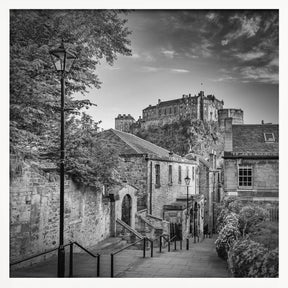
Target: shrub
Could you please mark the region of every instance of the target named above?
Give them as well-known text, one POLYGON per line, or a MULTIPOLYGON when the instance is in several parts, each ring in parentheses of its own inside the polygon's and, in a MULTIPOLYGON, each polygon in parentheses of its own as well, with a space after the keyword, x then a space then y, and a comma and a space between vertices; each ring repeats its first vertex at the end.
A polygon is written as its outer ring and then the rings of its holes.
POLYGON ((259 277, 279 277, 279 252, 277 247, 276 249, 269 251, 264 255, 263 264, 261 268, 261 273, 259 277))
POLYGON ((249 239, 243 239, 234 242, 229 252, 228 263, 230 269, 234 277, 259 277, 259 275, 262 275, 262 266, 264 261, 264 257, 267 252, 268 254, 268 250, 262 245, 256 242, 249 239))
POLYGON ((251 232, 255 226, 261 222, 269 219, 269 212, 265 209, 257 205, 252 204, 248 204, 250 205, 245 206, 240 210, 239 217, 239 227, 242 234, 244 235, 251 232))
POLYGON ((263 221, 265 222, 261 222, 251 229, 250 228, 251 231, 249 235, 249 238, 254 241, 262 244, 267 248, 270 250, 277 248, 278 248, 279 244, 279 228, 278 223, 267 221, 263 221))
POLYGON ((235 227, 235 223, 232 222, 225 225, 220 232, 216 241, 215 240, 216 250, 219 257, 225 260, 227 260, 228 256, 228 252, 230 248, 234 241, 238 239, 239 236, 240 238, 240 233, 237 224, 235 227))

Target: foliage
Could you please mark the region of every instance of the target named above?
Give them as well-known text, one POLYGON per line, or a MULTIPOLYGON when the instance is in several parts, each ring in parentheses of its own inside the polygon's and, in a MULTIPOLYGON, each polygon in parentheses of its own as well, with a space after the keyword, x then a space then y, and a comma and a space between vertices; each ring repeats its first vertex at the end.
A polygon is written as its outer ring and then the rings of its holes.
POLYGON ((236 277, 278 277, 278 225, 267 221, 269 214, 267 209, 268 205, 264 203, 257 203, 249 202, 245 203, 232 198, 226 198, 218 207, 219 211, 217 221, 219 234, 215 243, 217 252, 219 256, 227 261, 232 273, 236 277))
MULTIPOLYGON (((217 213, 217 228, 218 234, 225 225, 226 224, 225 219, 230 213, 239 214, 239 212, 242 208, 243 207, 243 203, 241 203, 241 201, 234 199, 236 198, 229 197, 225 199, 224 199, 217 208, 218 212, 217 213)), ((234 217, 236 216, 235 214, 234 217)))
MULTIPOLYGON (((113 10, 10 10, 10 153, 20 159, 38 159, 45 151, 46 155, 55 155, 55 150, 59 147, 57 143, 60 133, 59 127, 60 119, 60 87, 59 76, 54 69, 48 50, 59 46, 63 38, 65 46, 74 50, 77 54, 77 58, 73 65, 73 69, 66 76, 66 89, 65 101, 67 129, 71 128, 67 133, 67 144, 76 135, 83 133, 81 126, 73 115, 80 114, 81 109, 93 105, 88 99, 76 100, 72 97, 73 93, 80 93, 85 95, 89 88, 100 88, 101 83, 95 71, 101 60, 105 59, 111 66, 117 58, 117 54, 130 55, 132 51, 127 47, 130 43, 128 38, 130 31, 125 27, 126 19, 120 15, 126 12, 113 10), (72 131, 72 126, 76 131, 72 131)), ((86 148, 82 151, 79 147, 86 141, 80 137, 77 144, 73 143, 78 147, 77 153, 72 151, 67 159, 73 163, 67 162, 69 170, 79 180, 88 179, 93 180, 95 166, 91 163, 93 158, 86 148)), ((94 148, 101 154, 103 150, 94 148)), ((101 165, 101 174, 103 169, 101 165)))
POLYGON ((235 277, 278 277, 278 249, 270 251, 261 244, 256 242, 249 239, 240 239, 242 240, 235 241, 231 248, 229 252, 229 257, 228 261, 231 271, 235 277))
POLYGON ((279 227, 278 223, 267 221, 263 221, 254 226, 252 230, 251 228, 250 231, 249 238, 254 241, 260 243, 270 250, 278 248, 279 244, 279 227))
MULTIPOLYGON (((240 237, 240 233, 237 224, 235 227, 235 218, 231 218, 233 219, 231 223, 229 222, 222 228, 220 232, 216 241, 215 240, 216 249, 218 256, 225 260, 227 260, 228 254, 230 247, 233 243, 236 240, 240 237)), ((228 218, 227 221, 229 221, 228 218)))
POLYGON ((263 221, 268 220, 269 214, 267 210, 257 205, 253 204, 248 204, 250 205, 245 206, 241 209, 239 213, 239 217, 240 231, 243 235, 248 233, 259 223, 263 221))
POLYGON ((169 124, 150 126, 147 128, 132 127, 132 132, 137 136, 182 156, 192 152, 196 153, 205 157, 208 157, 212 149, 216 151, 219 156, 223 150, 223 146, 224 140, 217 123, 211 122, 205 122, 198 120, 192 120, 187 117, 183 117, 169 124))

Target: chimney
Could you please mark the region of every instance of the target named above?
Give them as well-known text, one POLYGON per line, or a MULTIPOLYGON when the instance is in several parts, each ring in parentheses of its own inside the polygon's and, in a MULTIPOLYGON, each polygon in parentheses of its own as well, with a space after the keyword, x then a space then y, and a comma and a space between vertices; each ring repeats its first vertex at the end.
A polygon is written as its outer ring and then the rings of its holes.
POLYGON ((158 99, 158 104, 162 103, 161 102, 161 99, 158 99))
POLYGON ((234 118, 225 118, 225 138, 224 151, 227 152, 231 152, 233 151, 232 142, 232 119, 234 118))
POLYGON ((199 96, 204 96, 204 91, 200 91, 199 96))
POLYGON ((264 124, 264 120, 262 120, 261 122, 262 126, 264 124))
POLYGON ((169 157, 172 157, 173 156, 173 152, 171 150, 169 153, 169 157))
POLYGON ((212 150, 210 154, 209 155, 209 159, 210 165, 212 169, 216 169, 216 151, 212 150))

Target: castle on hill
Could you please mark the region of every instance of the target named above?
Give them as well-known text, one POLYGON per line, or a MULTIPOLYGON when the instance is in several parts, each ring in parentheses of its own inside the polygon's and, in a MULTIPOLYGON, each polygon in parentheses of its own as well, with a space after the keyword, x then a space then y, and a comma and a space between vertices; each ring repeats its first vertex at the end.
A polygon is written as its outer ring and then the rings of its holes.
POLYGON ((204 96, 204 91, 200 91, 198 95, 192 96, 190 94, 186 95, 182 95, 182 98, 174 99, 175 100, 162 101, 158 98, 158 102, 155 106, 150 105, 142 110, 142 114, 137 121, 129 114, 119 114, 115 119, 115 129, 126 132, 130 132, 133 125, 142 126, 140 127, 146 128, 150 126, 160 126, 174 122, 178 120, 182 117, 190 118, 192 120, 201 120, 206 122, 211 121, 215 122, 218 121, 220 127, 224 127, 224 122, 226 118, 232 118, 233 124, 243 124, 243 111, 240 109, 223 109, 224 104, 223 100, 219 100, 213 95, 204 96))

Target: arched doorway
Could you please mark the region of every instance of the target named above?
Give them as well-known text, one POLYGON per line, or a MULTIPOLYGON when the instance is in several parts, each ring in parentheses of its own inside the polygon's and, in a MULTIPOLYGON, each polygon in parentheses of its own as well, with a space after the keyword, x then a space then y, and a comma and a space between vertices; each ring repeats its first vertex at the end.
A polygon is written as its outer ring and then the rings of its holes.
POLYGON ((126 194, 123 199, 122 204, 122 213, 121 220, 130 226, 131 224, 131 217, 132 201, 131 196, 128 194, 126 194))

